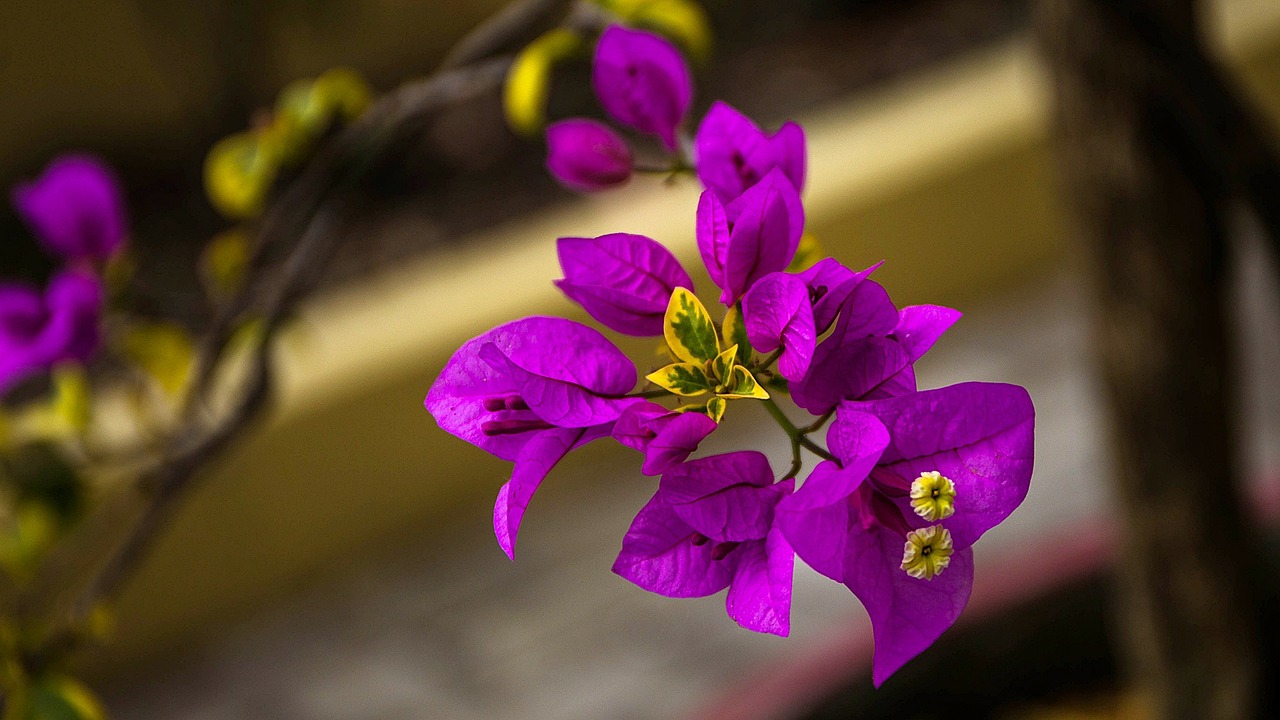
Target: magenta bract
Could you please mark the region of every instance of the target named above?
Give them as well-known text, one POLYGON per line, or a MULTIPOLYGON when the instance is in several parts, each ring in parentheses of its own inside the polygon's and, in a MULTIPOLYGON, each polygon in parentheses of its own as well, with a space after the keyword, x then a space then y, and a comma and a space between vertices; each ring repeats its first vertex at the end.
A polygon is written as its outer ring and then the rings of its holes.
POLYGON ((128 234, 126 206, 122 186, 112 170, 97 158, 81 155, 66 155, 52 161, 37 179, 17 185, 12 192, 13 205, 40 242, 47 250, 65 259, 105 261, 115 254, 123 245, 128 234))
POLYGON ((683 463, 663 475, 658 491, 638 515, 624 538, 622 550, 613 567, 614 572, 647 590, 669 597, 701 597, 729 588, 726 604, 727 613, 745 628, 784 636, 788 634, 794 553, 780 531, 774 528, 774 507, 794 488, 791 481, 776 483, 767 459, 761 453, 746 451, 713 456, 683 463))
POLYGON ((788 380, 797 381, 804 377, 809 367, 815 348, 817 335, 814 322, 814 313, 807 286, 800 276, 778 272, 766 275, 754 284, 743 297, 742 305, 745 328, 752 346, 758 351, 768 353, 782 347, 782 352, 778 360, 778 372, 788 380))
POLYGON ((636 384, 636 371, 630 360, 598 331, 568 320, 548 317, 530 317, 503 325, 465 343, 450 359, 428 393, 424 403, 442 429, 516 465, 511 482, 501 491, 495 513, 495 531, 505 552, 512 556, 518 527, 529 498, 549 470, 572 448, 608 434, 615 419, 638 399, 622 397, 636 384))
POLYGON ((651 402, 643 402, 629 406, 621 415, 613 427, 612 435, 620 444, 643 453, 645 457, 642 472, 651 476, 658 475, 683 462, 696 450, 700 442, 717 428, 717 423, 705 414, 693 412, 677 413, 651 402))
POLYGON ((877 685, 930 644, 955 621, 967 600, 972 580, 971 545, 987 530, 1005 519, 1026 497, 1032 469, 1034 410, 1024 388, 999 384, 969 383, 876 401, 843 403, 828 434, 828 447, 838 461, 819 464, 798 491, 777 505, 777 522, 801 558, 817 571, 847 585, 865 605, 872 619, 876 644, 874 678, 877 685), (954 551, 945 570, 930 579, 910 577, 899 564, 908 532, 935 524, 949 531, 954 551), (913 511, 908 498, 914 479, 936 471, 955 484, 954 514, 928 521, 913 511))
POLYGON ((104 295, 101 283, 94 277, 77 271, 64 271, 53 276, 44 292, 24 283, 0 283, 0 395, 25 375, 46 370, 62 361, 88 361, 99 348, 101 332, 101 318, 104 295))
POLYGON ((634 336, 661 336, 663 317, 671 294, 678 286, 693 290, 692 280, 669 250, 650 238, 640 235, 617 233, 594 238, 560 238, 557 242, 557 251, 565 278, 554 282, 569 298, 579 303, 595 319, 615 331, 634 336))
POLYGON ((653 33, 611 25, 601 36, 596 48, 593 66, 593 85, 597 96, 607 113, 617 121, 644 133, 658 137, 668 149, 674 151, 679 147, 677 131, 684 119, 692 100, 693 87, 690 72, 679 50, 666 39, 653 33))
POLYGON ((722 289, 721 302, 727 306, 734 304, 759 279, 770 273, 784 270, 794 256, 804 227, 804 211, 797 191, 779 170, 775 169, 739 197, 726 205, 711 191, 704 192, 700 198, 697 213, 696 232, 700 253, 713 281, 722 289))
POLYGON ((570 189, 582 192, 593 192, 622 185, 630 179, 635 162, 630 147, 617 133, 602 123, 590 119, 575 118, 552 123, 546 130, 547 151, 546 167, 557 180, 570 189))
POLYGON ((732 201, 758 182, 771 170, 779 168, 798 192, 804 190, 806 167, 805 135, 798 124, 787 122, 772 136, 765 133, 751 120, 724 102, 718 100, 707 113, 697 131, 694 142, 698 175, 705 187, 714 192, 725 203, 732 201))

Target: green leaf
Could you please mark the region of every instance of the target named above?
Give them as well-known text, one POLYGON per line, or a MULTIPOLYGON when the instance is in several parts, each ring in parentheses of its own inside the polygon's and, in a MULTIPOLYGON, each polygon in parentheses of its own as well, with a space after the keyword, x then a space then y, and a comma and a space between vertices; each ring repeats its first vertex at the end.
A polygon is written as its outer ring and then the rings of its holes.
POLYGON ((674 363, 646 376, 649 381, 675 394, 685 396, 694 396, 714 391, 715 382, 709 377, 701 364, 687 363, 674 363))
POLYGON ((714 324, 707 310, 693 293, 683 287, 677 287, 670 298, 664 321, 664 335, 671 351, 680 360, 687 363, 704 363, 714 360, 721 352, 719 341, 714 324))
POLYGON ((737 364, 745 365, 749 364, 753 351, 743 321, 740 302, 728 311, 723 322, 723 333, 726 343, 737 344, 737 364))
POLYGON ((80 682, 72 678, 64 676, 51 676, 32 688, 25 720, 105 720, 106 715, 96 697, 80 682))
POLYGON ((724 389, 717 393, 720 397, 729 398, 743 398, 766 399, 770 396, 756 381, 753 375, 745 368, 741 366, 734 366, 730 380, 725 385, 724 389))

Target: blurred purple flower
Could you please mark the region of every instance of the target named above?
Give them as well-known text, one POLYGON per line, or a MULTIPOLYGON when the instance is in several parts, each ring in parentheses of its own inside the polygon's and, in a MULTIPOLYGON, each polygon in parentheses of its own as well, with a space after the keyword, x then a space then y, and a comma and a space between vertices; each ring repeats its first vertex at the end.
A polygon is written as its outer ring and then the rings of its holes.
POLYGON ((1003 521, 1025 498, 1030 482, 1034 444, 1034 408, 1024 388, 1002 384, 969 383, 876 401, 841 404, 827 438, 828 448, 838 459, 818 464, 799 490, 777 506, 777 523, 802 559, 817 571, 848 586, 871 615, 876 646, 873 677, 877 686, 906 662, 932 644, 954 622, 968 600, 973 572, 971 545, 987 530, 1003 521))
POLYGON ((757 280, 770 273, 784 270, 795 254, 804 227, 804 210, 797 191, 779 170, 774 169, 742 195, 726 205, 711 191, 702 192, 697 210, 696 231, 700 253, 712 279, 722 290, 720 301, 727 306, 733 305, 757 280))
POLYGON ((774 527, 774 507, 793 490, 794 480, 775 484, 771 468, 765 456, 757 452, 743 451, 698 459, 675 467, 662 477, 658 491, 636 517, 626 535, 612 571, 644 589, 669 597, 703 597, 729 587, 725 610, 737 623, 751 630, 785 636, 789 633, 789 624, 794 553, 781 532, 774 527))
POLYGON ((607 189, 626 183, 632 175, 634 161, 631 149, 619 135, 603 123, 583 118, 575 118, 552 123, 545 132, 548 150, 546 165, 553 176, 566 187, 581 192, 589 192, 607 189))
POLYGON ((613 427, 612 435, 620 444, 643 453, 645 457, 642 472, 646 475, 658 475, 683 462, 695 451, 701 441, 717 428, 717 423, 706 415, 699 412, 673 412, 655 403, 645 402, 629 406, 621 415, 613 427))
POLYGON ((88 361, 99 348, 101 331, 100 325, 104 294, 100 282, 92 276, 76 271, 62 271, 53 276, 45 292, 25 283, 0 283, 0 395, 25 375, 46 370, 61 361, 88 361))
POLYGON ((596 330, 562 318, 531 317, 504 324, 465 343, 448 361, 423 403, 442 429, 515 465, 511 480, 502 487, 494 510, 495 533, 503 550, 512 557, 520 523, 529 501, 551 468, 572 449, 610 434, 614 422, 626 407, 641 400, 623 397, 636 386, 636 369, 626 356, 596 330))
POLYGON ((16 185, 12 193, 13 205, 39 240, 50 252, 71 261, 84 260, 107 261, 122 247, 128 234, 128 226, 124 194, 120 183, 113 171, 100 160, 85 155, 64 155, 52 161, 39 178, 16 185))
POLYGON ((615 331, 634 336, 662 336, 663 318, 672 293, 678 286, 693 290, 692 280, 669 250, 654 240, 641 235, 615 233, 595 238, 560 238, 557 242, 557 253, 566 278, 554 282, 569 298, 579 303, 595 319, 615 331))
POLYGON ((724 102, 718 100, 712 106, 699 127, 694 140, 698 176, 706 188, 715 192, 723 202, 729 203, 755 184, 774 168, 780 169, 798 192, 804 189, 806 169, 806 153, 804 132, 798 124, 788 121, 772 136, 765 133, 751 120, 724 102))
POLYGON ((692 78, 684 59, 677 48, 666 39, 653 33, 611 25, 601 36, 596 47, 593 66, 593 87, 604 109, 616 120, 643 133, 658 137, 673 152, 679 147, 677 132, 687 113, 692 100, 692 78))

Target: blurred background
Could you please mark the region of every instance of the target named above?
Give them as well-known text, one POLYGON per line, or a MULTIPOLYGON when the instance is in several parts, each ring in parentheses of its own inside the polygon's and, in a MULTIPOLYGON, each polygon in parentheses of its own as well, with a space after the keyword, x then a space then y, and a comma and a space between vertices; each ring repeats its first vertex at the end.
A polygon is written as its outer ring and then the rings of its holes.
MULTIPOLYGON (((445 360, 462 341, 506 319, 531 314, 583 315, 555 292, 555 236, 643 232, 671 246, 692 268, 695 183, 637 179, 618 193, 583 199, 559 189, 542 168, 543 148, 506 130, 497 93, 451 111, 399 162, 380 171, 324 287, 287 334, 279 397, 270 419, 203 480, 120 603, 114 640, 84 657, 85 674, 116 718, 656 718, 935 717, 919 699, 921 681, 949 700, 954 717, 1142 717, 1143 701, 1120 689, 1107 610, 1114 534, 1099 386, 1092 372, 1084 262, 1067 226, 1050 147, 1050 87, 1030 38, 1030 7, 1023 0, 709 0, 716 49, 696 74, 698 109, 722 98, 770 127, 796 118, 810 134, 808 223, 829 254, 854 267, 888 261, 877 275, 899 304, 948 303, 967 314, 918 368, 922 388, 981 379, 1026 385, 1038 408, 1037 470, 1025 505, 981 543, 973 600, 960 625, 877 693, 870 689, 871 627, 848 591, 800 568, 789 640, 755 635, 724 619, 721 600, 676 601, 647 594, 608 572, 626 527, 654 487, 622 448, 591 447, 561 464, 544 485, 525 524, 517 563, 507 561, 490 535, 492 500, 509 467, 441 432, 420 402, 445 360)), ((381 92, 431 71, 453 43, 502 1, 296 0, 176 2, 0 2, 0 185, 31 177, 59 151, 91 149, 119 168, 130 196, 140 291, 136 310, 199 328, 211 318, 194 270, 203 244, 223 226, 202 192, 201 164, 212 142, 247 126, 287 82, 337 66, 355 67, 381 92)), ((1243 475, 1267 518, 1280 504, 1280 299, 1258 229, 1241 216, 1235 295, 1241 351, 1243 475)), ((1204 2, 1208 44, 1273 127, 1280 127, 1280 4, 1270 0, 1204 2)), ((0 209, 0 266, 6 275, 41 280, 52 269, 8 206, 0 209)), ((585 62, 556 76, 550 116, 595 113, 585 62)), ((730 417, 740 447, 757 435, 762 449, 787 457, 763 412, 730 417)), ((624 346, 642 364, 652 347, 624 346)))

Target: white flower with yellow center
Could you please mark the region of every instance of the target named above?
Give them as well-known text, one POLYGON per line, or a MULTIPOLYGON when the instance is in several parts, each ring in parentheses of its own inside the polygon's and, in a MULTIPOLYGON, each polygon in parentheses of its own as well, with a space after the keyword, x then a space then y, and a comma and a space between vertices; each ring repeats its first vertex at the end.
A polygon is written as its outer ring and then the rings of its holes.
POLYGON ((914 578, 929 580, 943 571, 949 564, 953 549, 952 537, 948 530, 938 525, 908 532, 901 568, 914 578))
POLYGON ((912 482, 910 494, 911 506, 916 514, 928 521, 933 522, 948 518, 954 514, 956 491, 953 482, 936 471, 923 473, 912 482))

